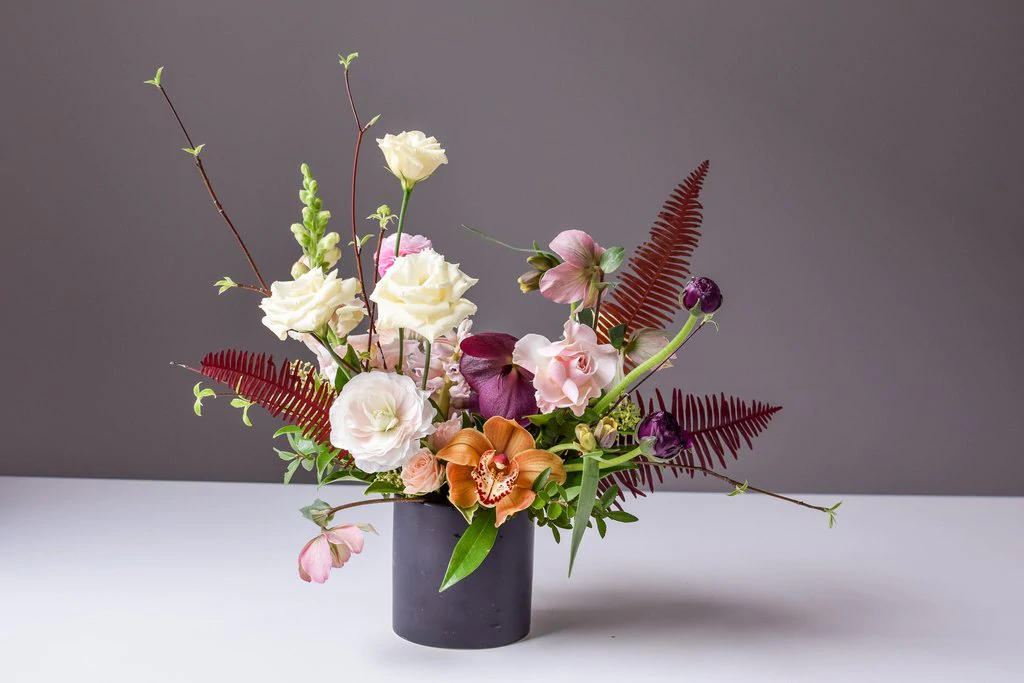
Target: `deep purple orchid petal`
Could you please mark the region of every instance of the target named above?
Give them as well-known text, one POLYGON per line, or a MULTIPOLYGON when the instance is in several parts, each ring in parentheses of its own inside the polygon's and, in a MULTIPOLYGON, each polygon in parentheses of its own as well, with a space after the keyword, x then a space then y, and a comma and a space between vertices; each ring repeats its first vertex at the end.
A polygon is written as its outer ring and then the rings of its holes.
POLYGON ((502 358, 478 358, 464 354, 460 361, 459 368, 460 372, 466 380, 472 390, 479 391, 483 385, 500 374, 509 361, 502 358))
POLYGON ((550 243, 549 247, 567 263, 579 268, 588 268, 597 265, 601 255, 605 250, 597 244, 589 234, 580 230, 567 230, 558 234, 550 243))
POLYGON ((512 335, 504 333, 480 333, 467 337, 462 341, 460 346, 464 354, 478 358, 511 358, 517 339, 512 335))
POLYGON ((524 416, 538 413, 538 407, 535 397, 535 390, 532 384, 533 375, 521 368, 513 367, 508 371, 500 374, 482 384, 479 390, 480 412, 485 418, 499 416, 524 423, 524 416))

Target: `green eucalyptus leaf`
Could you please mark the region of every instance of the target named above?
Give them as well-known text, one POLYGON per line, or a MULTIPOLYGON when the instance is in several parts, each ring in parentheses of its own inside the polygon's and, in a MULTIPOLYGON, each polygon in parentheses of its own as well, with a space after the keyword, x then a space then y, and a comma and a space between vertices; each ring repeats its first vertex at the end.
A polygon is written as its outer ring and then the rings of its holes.
POLYGON ((603 538, 605 537, 607 530, 607 525, 604 519, 600 517, 595 517, 594 520, 596 527, 600 537, 603 538))
POLYGON ((475 518, 459 540, 454 549, 445 575, 438 592, 443 592, 468 576, 480 566, 486 558, 494 544, 498 530, 495 525, 495 513, 494 508, 484 508, 475 518))

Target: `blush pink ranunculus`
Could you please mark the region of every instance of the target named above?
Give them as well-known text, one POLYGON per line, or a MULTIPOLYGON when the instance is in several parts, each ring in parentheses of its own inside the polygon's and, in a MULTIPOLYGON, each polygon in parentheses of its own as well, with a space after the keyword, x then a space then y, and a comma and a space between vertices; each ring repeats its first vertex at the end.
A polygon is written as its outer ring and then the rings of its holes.
POLYGON ((434 433, 427 437, 428 443, 435 452, 444 448, 463 427, 461 413, 456 412, 447 421, 436 423, 434 433))
POLYGON ((404 486, 403 494, 414 495, 430 493, 439 489, 444 480, 444 466, 429 449, 424 448, 403 466, 401 476, 404 486))
POLYGON ((615 378, 618 366, 618 353, 610 344, 598 344, 595 332, 589 327, 569 320, 565 323, 563 340, 553 342, 540 335, 530 334, 523 337, 515 346, 513 353, 513 363, 534 374, 533 382, 538 408, 545 414, 560 408, 569 408, 577 417, 582 415, 591 399, 598 398, 605 387, 615 378))
POLYGON ((588 233, 578 230, 567 230, 560 233, 552 240, 549 246, 564 262, 544 272, 539 284, 542 295, 555 302, 568 304, 580 303, 582 308, 590 308, 596 304, 599 292, 598 288, 602 275, 600 268, 600 261, 605 249, 595 242, 588 233))
MULTIPOLYGON (((432 247, 432 242, 426 236, 402 234, 398 256, 405 256, 421 252, 432 247)), ((382 277, 392 266, 396 260, 395 247, 397 235, 393 234, 385 239, 381 246, 379 260, 377 266, 378 275, 382 277)))
POLYGON ((352 555, 361 553, 364 543, 363 532, 377 533, 374 528, 367 524, 346 524, 327 529, 306 543, 300 552, 298 559, 298 570, 301 579, 307 582, 325 583, 332 569, 342 567, 352 555))

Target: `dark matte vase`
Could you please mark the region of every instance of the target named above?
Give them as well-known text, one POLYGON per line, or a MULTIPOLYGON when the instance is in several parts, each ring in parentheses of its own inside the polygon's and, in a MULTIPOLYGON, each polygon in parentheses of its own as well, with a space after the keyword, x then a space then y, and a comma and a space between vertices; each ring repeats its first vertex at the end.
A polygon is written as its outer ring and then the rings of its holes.
POLYGON ((418 644, 449 649, 481 649, 508 645, 525 637, 530 631, 534 545, 534 526, 525 513, 520 513, 502 525, 492 550, 479 568, 466 578, 442 593, 438 592, 455 545, 468 527, 458 510, 446 504, 395 504, 393 540, 393 629, 398 636, 418 644))

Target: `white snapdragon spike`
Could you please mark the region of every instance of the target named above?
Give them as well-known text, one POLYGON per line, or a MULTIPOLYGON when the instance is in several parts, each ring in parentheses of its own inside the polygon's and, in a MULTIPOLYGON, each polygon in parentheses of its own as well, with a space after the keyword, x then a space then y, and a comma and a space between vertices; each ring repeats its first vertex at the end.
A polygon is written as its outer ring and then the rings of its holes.
POLYGON ((398 258, 377 284, 369 299, 378 305, 378 322, 381 327, 411 330, 426 339, 432 340, 452 330, 477 311, 477 306, 463 297, 464 293, 479 281, 462 272, 457 264, 448 263, 444 257, 431 249, 398 258))
POLYGON ((357 298, 359 284, 356 278, 341 280, 337 278, 337 270, 325 275, 321 269, 316 268, 291 281, 278 281, 271 284, 271 296, 263 299, 259 307, 264 311, 263 323, 282 340, 286 339, 289 331, 316 332, 337 317, 339 335, 343 336, 356 326, 365 314, 365 306, 357 298))
POLYGON ((428 394, 420 390, 410 377, 386 372, 373 371, 354 376, 344 387, 330 408, 331 444, 350 453, 359 469, 369 473, 381 472, 401 467, 419 451, 421 439, 433 433, 435 428, 432 422, 435 410, 428 400, 428 394))
POLYGON ((388 134, 383 138, 377 140, 378 145, 384 155, 388 168, 402 183, 404 189, 410 189, 417 183, 429 177, 440 165, 448 163, 445 151, 433 136, 427 137, 422 131, 406 131, 397 135, 388 134))

